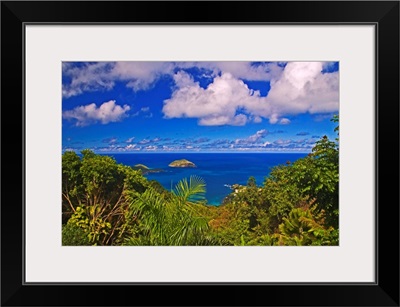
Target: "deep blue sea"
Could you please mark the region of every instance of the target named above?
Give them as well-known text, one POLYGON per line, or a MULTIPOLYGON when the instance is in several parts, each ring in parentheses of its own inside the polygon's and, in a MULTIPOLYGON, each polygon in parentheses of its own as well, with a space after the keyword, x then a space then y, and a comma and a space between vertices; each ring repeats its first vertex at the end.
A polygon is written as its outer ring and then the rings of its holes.
POLYGON ((284 164, 288 161, 292 162, 307 155, 306 153, 144 153, 134 153, 132 154, 108 154, 115 158, 117 162, 130 166, 138 164, 143 164, 150 168, 159 168, 164 170, 164 172, 152 173, 145 175, 149 180, 156 180, 169 190, 180 180, 195 175, 202 177, 206 183, 206 198, 209 204, 215 205, 219 205, 222 201, 231 191, 228 185, 239 184, 246 184, 249 177, 254 175, 257 185, 262 185, 265 177, 269 175, 272 166, 284 164), (194 168, 174 168, 168 167, 169 163, 179 159, 186 159, 194 163, 198 167, 194 168))

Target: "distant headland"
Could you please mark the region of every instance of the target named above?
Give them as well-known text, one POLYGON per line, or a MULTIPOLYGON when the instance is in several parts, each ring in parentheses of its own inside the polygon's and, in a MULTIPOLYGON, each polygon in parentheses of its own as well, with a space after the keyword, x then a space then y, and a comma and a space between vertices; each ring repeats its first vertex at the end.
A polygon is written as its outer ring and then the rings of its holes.
POLYGON ((141 164, 137 164, 132 167, 132 168, 136 170, 141 170, 143 174, 153 173, 157 173, 162 172, 165 170, 159 169, 152 169, 146 166, 146 165, 141 164))

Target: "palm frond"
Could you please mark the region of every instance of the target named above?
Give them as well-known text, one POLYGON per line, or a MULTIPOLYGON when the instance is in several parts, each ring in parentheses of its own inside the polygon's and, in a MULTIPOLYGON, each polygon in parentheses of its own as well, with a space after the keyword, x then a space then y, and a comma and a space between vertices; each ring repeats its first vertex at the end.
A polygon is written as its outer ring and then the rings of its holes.
POLYGON ((166 240, 168 223, 172 214, 171 211, 171 207, 163 198, 158 192, 151 188, 149 188, 142 194, 137 195, 131 200, 130 205, 131 210, 139 217, 140 224, 142 228, 146 234, 152 237, 157 238, 157 241, 162 242, 166 240))
POLYGON ((195 202, 199 201, 204 200, 205 196, 206 188, 205 180, 200 177, 195 175, 189 177, 189 181, 185 178, 177 183, 173 192, 174 194, 184 201, 188 201, 195 202))
POLYGON ((204 199, 205 187, 205 183, 202 178, 195 176, 191 176, 189 180, 185 179, 181 180, 176 186, 173 192, 172 197, 166 198, 154 189, 150 187, 142 194, 136 193, 131 193, 127 195, 130 209, 137 218, 137 222, 141 230, 141 234, 147 238, 145 240, 139 236, 129 239, 128 245, 171 245, 175 246, 182 245, 200 245, 208 228, 207 220, 198 213, 198 209, 197 200, 204 199))

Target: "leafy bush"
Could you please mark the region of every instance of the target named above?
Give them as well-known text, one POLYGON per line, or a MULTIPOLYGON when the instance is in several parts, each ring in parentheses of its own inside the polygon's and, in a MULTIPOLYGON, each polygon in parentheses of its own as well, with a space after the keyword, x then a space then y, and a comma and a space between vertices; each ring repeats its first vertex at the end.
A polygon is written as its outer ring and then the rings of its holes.
POLYGON ((87 234, 84 229, 72 223, 66 223, 68 224, 62 226, 62 245, 65 246, 82 246, 91 245, 91 244, 87 235, 87 234))

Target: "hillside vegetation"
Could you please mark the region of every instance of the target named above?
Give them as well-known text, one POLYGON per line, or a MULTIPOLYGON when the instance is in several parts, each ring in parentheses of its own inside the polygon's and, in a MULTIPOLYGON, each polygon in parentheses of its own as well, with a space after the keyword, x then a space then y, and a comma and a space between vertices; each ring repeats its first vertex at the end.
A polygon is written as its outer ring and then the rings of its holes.
MULTIPOLYGON (((170 191, 163 188, 158 182, 148 180, 142 175, 146 168, 141 165, 134 168, 117 163, 112 157, 99 155, 89 150, 83 150, 80 155, 70 151, 65 152, 62 157, 62 245, 229 245, 339 245, 339 209, 338 205, 339 181, 339 155, 338 138, 330 140, 325 135, 317 142, 308 156, 273 168, 269 176, 259 186, 253 177, 249 177, 246 186, 235 185, 231 193, 219 207, 207 205, 205 198, 206 183, 200 178, 195 176, 182 180, 170 191)), ((338 123, 338 116, 334 116, 332 121, 338 123)), ((338 126, 334 131, 339 132, 338 126)))

